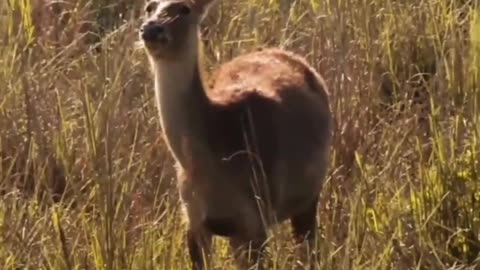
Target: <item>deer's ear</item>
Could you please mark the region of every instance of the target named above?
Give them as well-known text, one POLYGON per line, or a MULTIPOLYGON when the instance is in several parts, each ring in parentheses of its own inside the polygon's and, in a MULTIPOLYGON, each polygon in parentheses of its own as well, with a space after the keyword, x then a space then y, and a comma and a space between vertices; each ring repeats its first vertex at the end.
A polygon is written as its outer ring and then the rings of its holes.
POLYGON ((195 9, 200 15, 202 19, 205 18, 208 13, 209 8, 214 5, 217 1, 218 0, 191 0, 193 9, 195 9))

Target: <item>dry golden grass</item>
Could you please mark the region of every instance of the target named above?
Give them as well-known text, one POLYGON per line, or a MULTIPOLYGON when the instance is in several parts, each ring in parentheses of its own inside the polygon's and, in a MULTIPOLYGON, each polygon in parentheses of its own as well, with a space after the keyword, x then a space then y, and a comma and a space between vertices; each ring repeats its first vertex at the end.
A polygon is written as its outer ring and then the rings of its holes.
MULTIPOLYGON (((332 160, 319 211, 321 237, 320 241, 321 269, 480 269, 480 222, 479 137, 480 13, 478 0, 397 1, 393 0, 246 0, 232 1, 222 0, 205 23, 205 50, 209 70, 239 54, 263 46, 280 46, 305 55, 325 77, 330 88, 332 109, 336 120, 332 160), (424 98, 425 111, 409 104, 418 95, 424 98)), ((73 1, 8 0, 0 3, 0 170, 0 269, 189 269, 171 160, 163 144, 153 96, 152 79, 144 52, 136 47, 138 25, 143 3, 132 0, 73 1)), ((288 226, 283 225, 274 231, 269 247, 272 269, 292 269, 294 260, 288 226)), ((217 239, 216 265, 221 269, 233 269, 226 242, 217 239)))

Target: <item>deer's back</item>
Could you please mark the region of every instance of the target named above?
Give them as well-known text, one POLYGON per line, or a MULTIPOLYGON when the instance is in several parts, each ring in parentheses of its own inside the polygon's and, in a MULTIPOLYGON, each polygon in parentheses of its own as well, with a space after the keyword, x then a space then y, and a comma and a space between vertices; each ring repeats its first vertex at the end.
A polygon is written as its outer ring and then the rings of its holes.
POLYGON ((309 97, 310 101, 306 101, 306 105, 320 102, 323 108, 328 108, 328 93, 322 78, 311 68, 305 60, 297 55, 290 52, 278 49, 266 49, 247 54, 242 55, 221 66, 212 77, 209 87, 209 97, 216 104, 222 106, 237 106, 243 103, 248 103, 248 98, 255 96, 263 97, 279 104, 290 94, 301 96, 309 97))

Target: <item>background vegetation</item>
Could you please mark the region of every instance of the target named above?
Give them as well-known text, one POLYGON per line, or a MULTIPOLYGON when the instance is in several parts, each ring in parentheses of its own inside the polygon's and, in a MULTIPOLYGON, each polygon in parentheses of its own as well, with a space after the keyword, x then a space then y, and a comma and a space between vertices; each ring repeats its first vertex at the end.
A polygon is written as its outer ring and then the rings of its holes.
MULTIPOLYGON (((480 235, 479 124, 480 12, 477 0, 291 0, 219 0, 204 24, 205 51, 209 69, 239 54, 261 46, 280 46, 302 54, 318 69, 328 82, 336 125, 331 166, 319 209, 321 269, 480 269, 480 235)), ((185 269, 189 267, 171 161, 162 141, 157 113, 153 100, 152 79, 144 52, 135 45, 143 3, 135 0, 65 0, 7 0, 0 3, 0 269, 185 269)), ((292 269, 294 261, 288 223, 274 230, 270 248, 274 269, 292 269)), ((233 269, 225 240, 215 241, 217 269, 233 269)))

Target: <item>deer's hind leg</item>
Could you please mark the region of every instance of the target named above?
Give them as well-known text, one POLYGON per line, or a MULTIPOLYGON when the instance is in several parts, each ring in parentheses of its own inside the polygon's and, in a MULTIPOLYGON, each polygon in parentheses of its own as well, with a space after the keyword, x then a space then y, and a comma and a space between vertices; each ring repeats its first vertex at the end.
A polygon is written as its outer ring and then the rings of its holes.
POLYGON ((264 269, 264 259, 266 236, 262 235, 255 238, 251 239, 246 238, 238 236, 239 237, 232 237, 230 240, 230 246, 232 250, 236 264, 238 268, 243 270, 247 270, 253 269, 260 270, 264 269))
POLYGON ((252 208, 251 211, 246 211, 242 216, 243 225, 240 230, 237 230, 236 234, 230 237, 229 243, 238 269, 247 270, 260 270, 264 269, 267 234, 267 226, 262 220, 257 211, 252 208))
POLYGON ((299 246, 300 244, 299 255, 303 262, 310 266, 310 269, 315 269, 319 261, 318 251, 316 247, 317 229, 317 220, 316 222, 318 199, 318 195, 309 205, 309 206, 302 211, 294 215, 290 218, 294 236, 296 241, 299 246))

